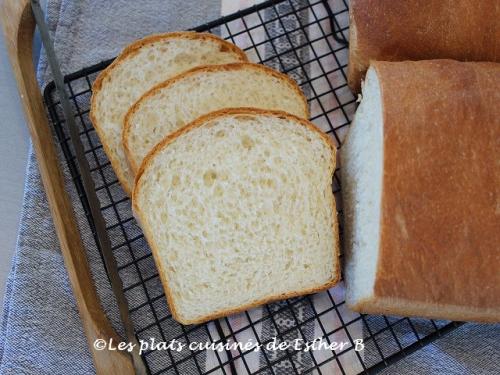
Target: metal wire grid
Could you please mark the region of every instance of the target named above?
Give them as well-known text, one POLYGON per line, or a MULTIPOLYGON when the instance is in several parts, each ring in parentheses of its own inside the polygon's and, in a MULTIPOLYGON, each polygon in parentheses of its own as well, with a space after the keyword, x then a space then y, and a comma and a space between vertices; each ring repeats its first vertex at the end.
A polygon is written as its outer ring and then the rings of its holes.
MULTIPOLYGON (((265 345, 276 336, 280 340, 293 340, 299 338, 308 343, 320 336, 329 343, 343 341, 350 343, 341 350, 308 352, 289 349, 281 352, 263 349, 260 356, 251 350, 219 351, 194 350, 151 350, 142 355, 152 374, 293 374, 306 373, 323 374, 376 372, 454 328, 457 323, 417 319, 362 315, 349 311, 345 305, 342 285, 314 296, 305 296, 267 305, 238 315, 202 325, 183 326, 175 322, 169 312, 153 259, 140 229, 132 216, 129 199, 121 188, 88 117, 92 84, 97 74, 112 61, 106 61, 67 76, 66 81, 85 152, 96 186, 96 191, 122 279, 137 337, 143 339, 169 342, 174 339, 185 344, 192 342, 205 342, 220 343, 250 340, 265 345), (355 351, 353 339, 364 338, 365 349, 362 353, 355 351)), ((329 5, 319 0, 283 0, 266 2, 249 9, 199 27, 195 30, 217 33, 245 50, 252 60, 274 67, 292 76, 306 93, 311 109, 311 120, 332 137, 339 147, 355 108, 355 99, 346 85, 347 47, 339 41, 346 38, 348 27, 348 6, 346 0, 337 0, 329 5), (331 29, 334 24, 338 34, 334 37, 331 29)), ((52 82, 46 88, 44 97, 56 134, 93 233, 96 237, 92 218, 55 88, 52 82)), ((334 177, 334 193, 338 196, 340 186, 337 173, 334 177)))

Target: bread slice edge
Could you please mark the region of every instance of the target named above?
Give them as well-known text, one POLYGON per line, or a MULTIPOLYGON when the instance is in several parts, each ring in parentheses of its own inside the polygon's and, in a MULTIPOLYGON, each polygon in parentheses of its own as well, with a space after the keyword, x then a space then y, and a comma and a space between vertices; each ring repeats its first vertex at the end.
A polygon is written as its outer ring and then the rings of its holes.
POLYGON ((445 304, 432 304, 421 301, 415 301, 399 298, 379 297, 374 295, 359 300, 354 303, 347 301, 347 306, 352 310, 360 313, 367 314, 412 317, 461 321, 473 321, 483 323, 497 323, 500 315, 500 309, 478 309, 465 306, 461 306, 445 304))

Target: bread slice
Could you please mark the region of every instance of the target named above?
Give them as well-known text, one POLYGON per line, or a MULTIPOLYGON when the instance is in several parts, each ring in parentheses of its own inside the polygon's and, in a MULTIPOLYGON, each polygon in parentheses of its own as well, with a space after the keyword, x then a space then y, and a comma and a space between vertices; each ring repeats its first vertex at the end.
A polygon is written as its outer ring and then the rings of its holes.
POLYGON ((189 123, 201 115, 224 108, 237 107, 254 107, 268 109, 283 110, 304 118, 308 118, 308 109, 307 100, 295 82, 289 77, 263 65, 248 63, 237 63, 222 65, 196 68, 157 86, 147 93, 130 109, 125 121, 125 129, 123 133, 123 144, 132 170, 136 172, 147 153, 166 136, 189 123))
POLYGON ((147 156, 138 174, 133 196, 133 208, 152 250, 173 316, 183 324, 198 323, 244 310, 271 301, 314 292, 332 287, 339 278, 337 215, 331 186, 335 163, 335 147, 328 137, 308 121, 283 112, 274 112, 248 108, 224 110, 203 116, 165 139, 147 156))
POLYGON ((133 185, 133 177, 125 157, 122 144, 123 119, 128 109, 139 97, 156 84, 199 65, 215 64, 242 61, 248 61, 245 53, 232 44, 210 34, 190 32, 175 32, 165 34, 153 35, 137 41, 125 48, 112 64, 100 74, 94 83, 91 104, 90 118, 98 134, 105 151, 125 191, 130 195, 133 185))
POLYGON ((455 320, 500 321, 500 260, 499 255, 500 233, 500 172, 498 160, 500 133, 500 109, 499 105, 500 63, 464 63, 448 60, 434 60, 402 63, 374 62, 368 72, 363 91, 363 98, 340 154, 344 216, 345 276, 347 288, 346 302, 353 310, 368 313, 436 318, 455 320))

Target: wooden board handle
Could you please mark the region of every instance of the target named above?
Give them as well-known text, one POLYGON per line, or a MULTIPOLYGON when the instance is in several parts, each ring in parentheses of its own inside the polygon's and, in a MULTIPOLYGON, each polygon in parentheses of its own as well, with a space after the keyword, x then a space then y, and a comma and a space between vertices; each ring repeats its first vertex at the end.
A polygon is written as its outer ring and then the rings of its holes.
POLYGON ((62 174, 42 98, 36 79, 32 58, 33 40, 35 25, 29 0, 3 0, 0 6, 0 18, 13 71, 16 79, 27 123, 37 157, 42 180, 47 197, 66 266, 96 369, 98 374, 134 374, 131 357, 127 353, 119 351, 98 350, 94 349, 94 340, 99 339, 121 341, 112 327, 101 306, 90 271, 84 247, 79 233, 72 206, 64 186, 64 178, 62 174))

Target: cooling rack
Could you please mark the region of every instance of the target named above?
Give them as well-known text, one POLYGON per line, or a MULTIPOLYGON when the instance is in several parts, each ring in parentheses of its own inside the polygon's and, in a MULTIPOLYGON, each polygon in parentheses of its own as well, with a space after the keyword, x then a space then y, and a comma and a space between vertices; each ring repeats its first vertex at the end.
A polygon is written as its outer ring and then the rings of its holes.
MULTIPOLYGON (((263 350, 259 353, 239 348, 220 352, 205 350, 149 350, 142 355, 151 374, 352 374, 377 372, 456 327, 459 323, 400 317, 361 315, 348 310, 344 301, 343 283, 325 292, 275 303, 202 325, 183 326, 175 322, 170 314, 153 259, 141 231, 132 215, 129 199, 120 186, 89 119, 89 111, 92 85, 97 75, 110 64, 110 60, 68 75, 65 79, 80 137, 95 185, 95 189, 124 288, 137 339, 169 342, 174 339, 185 344, 195 342, 224 343, 250 341, 265 345, 275 339, 290 341, 300 339, 309 343, 321 337, 326 343, 345 342, 343 349, 308 351, 289 349, 283 351, 263 350), (364 351, 355 351, 356 339, 363 339, 364 351)), ((194 30, 218 34, 244 49, 252 61, 265 64, 288 74, 297 81, 308 98, 311 111, 311 120, 331 137, 340 148, 356 107, 356 100, 346 84, 348 17, 348 2, 344 0, 327 1, 313 0, 269 1, 201 26, 194 30)), ((77 162, 54 83, 49 83, 44 92, 44 98, 56 136, 98 247, 95 224, 82 183, 77 162)), ((339 202, 340 183, 337 170, 333 182, 333 190, 339 202)))

